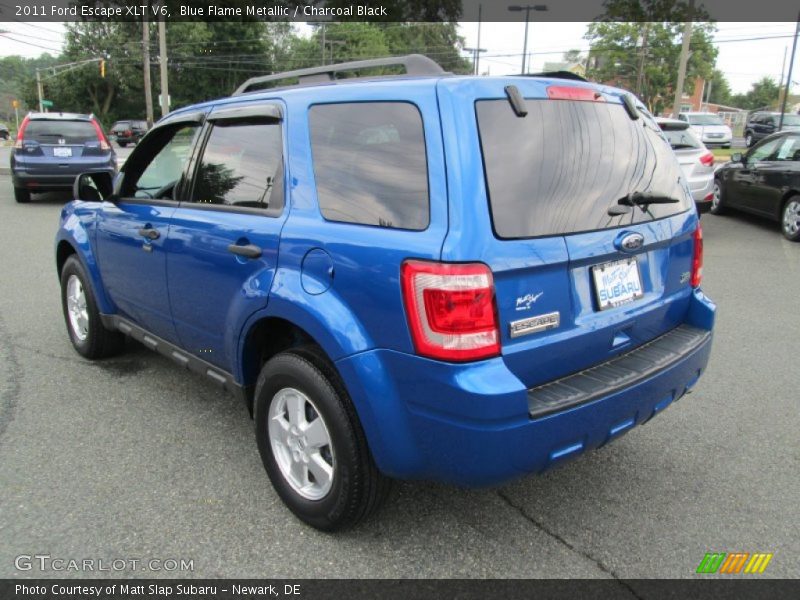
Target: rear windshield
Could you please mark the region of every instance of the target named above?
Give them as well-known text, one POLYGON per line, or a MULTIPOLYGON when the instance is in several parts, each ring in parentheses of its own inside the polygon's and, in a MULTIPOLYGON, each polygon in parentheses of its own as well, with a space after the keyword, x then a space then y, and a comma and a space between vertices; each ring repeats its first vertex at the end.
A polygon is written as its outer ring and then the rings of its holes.
POLYGON ((34 141, 43 144, 82 144, 89 141, 98 141, 98 136, 94 126, 90 121, 49 120, 30 120, 24 131, 24 139, 34 141))
POLYGON ((720 117, 713 115, 689 115, 688 118, 689 122, 693 125, 707 126, 710 125, 724 125, 724 124, 720 117))
POLYGON ((131 126, 131 122, 129 121, 119 121, 121 122, 116 122, 112 127, 112 131, 125 130, 130 128, 131 126))
POLYGON ((489 198, 495 233, 502 238, 526 238, 606 229, 670 216, 687 210, 691 205, 681 181, 680 168, 671 150, 654 124, 644 119, 631 120, 622 105, 612 103, 527 99, 528 116, 521 118, 516 116, 508 100, 477 101, 476 108, 489 198), (677 203, 649 205, 649 214, 638 207, 623 215, 610 216, 607 211, 612 207, 619 208, 618 201, 635 191, 677 199, 677 203))
POLYGON ((690 149, 698 149, 702 147, 700 142, 690 129, 686 128, 682 129, 670 128, 667 126, 662 129, 673 150, 690 149))

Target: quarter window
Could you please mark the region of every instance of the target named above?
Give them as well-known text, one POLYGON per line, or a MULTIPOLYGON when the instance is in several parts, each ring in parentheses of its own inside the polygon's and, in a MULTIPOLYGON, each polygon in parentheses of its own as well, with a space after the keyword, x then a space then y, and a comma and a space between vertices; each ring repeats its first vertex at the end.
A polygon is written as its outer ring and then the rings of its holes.
POLYGON ((245 208, 274 209, 282 207, 282 174, 283 170, 281 125, 274 122, 259 122, 225 121, 216 121, 207 141, 197 172, 192 201, 200 204, 225 205, 245 208))
POLYGON ((424 230, 429 224, 429 208, 426 152, 421 114, 414 105, 402 102, 379 102, 318 105, 311 107, 309 118, 315 177, 320 210, 327 220, 412 230, 424 230))

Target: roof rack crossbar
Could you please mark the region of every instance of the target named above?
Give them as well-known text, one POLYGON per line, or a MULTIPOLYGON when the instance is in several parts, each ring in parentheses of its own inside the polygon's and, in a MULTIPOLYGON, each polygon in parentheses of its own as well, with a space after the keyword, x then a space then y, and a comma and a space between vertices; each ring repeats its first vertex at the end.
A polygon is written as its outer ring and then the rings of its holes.
POLYGON ((418 53, 403 56, 354 61, 308 68, 250 78, 241 85, 233 94, 235 96, 248 93, 251 88, 260 84, 294 78, 298 78, 299 83, 295 85, 335 81, 337 72, 353 71, 377 67, 390 66, 404 66, 408 76, 441 75, 446 74, 441 66, 431 59, 418 53))

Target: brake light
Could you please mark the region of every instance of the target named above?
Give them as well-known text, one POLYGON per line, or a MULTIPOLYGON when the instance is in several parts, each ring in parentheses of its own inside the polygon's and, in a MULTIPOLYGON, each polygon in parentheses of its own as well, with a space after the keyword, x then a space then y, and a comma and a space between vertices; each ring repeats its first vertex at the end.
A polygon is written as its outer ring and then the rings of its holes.
POLYGON ((29 122, 29 116, 26 115, 21 124, 18 131, 16 140, 14 146, 15 149, 21 149, 23 146, 24 132, 29 122))
POLYGON ((401 267, 401 282, 407 316, 412 337, 416 350, 420 355, 447 361, 466 361, 483 359, 499 355, 500 343, 492 273, 485 264, 450 264, 407 259, 401 267))
POLYGON ((96 132, 98 139, 100 142, 100 148, 105 151, 111 149, 111 148, 105 135, 97 120, 92 119, 91 122, 96 132))
POLYGON ((605 99, 601 93, 595 90, 590 88, 567 86, 547 86, 547 94, 549 99, 571 100, 580 101, 600 101, 604 103, 605 99))
POLYGON ((696 288, 700 286, 702 280, 703 258, 703 238, 701 225, 698 223, 697 229, 694 231, 693 236, 694 245, 693 254, 691 274, 691 286, 696 288))
POLYGON ((714 162, 714 155, 710 152, 709 152, 701 156, 699 160, 702 165, 706 166, 713 166, 714 162))

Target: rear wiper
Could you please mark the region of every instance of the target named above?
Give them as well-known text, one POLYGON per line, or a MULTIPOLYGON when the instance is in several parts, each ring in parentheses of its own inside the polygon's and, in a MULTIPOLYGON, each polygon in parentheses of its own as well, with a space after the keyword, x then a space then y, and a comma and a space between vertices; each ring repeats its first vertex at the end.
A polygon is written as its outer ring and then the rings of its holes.
POLYGON ((679 199, 673 197, 660 194, 655 194, 648 192, 633 192, 617 200, 617 204, 625 206, 638 206, 644 211, 646 211, 646 207, 653 204, 667 204, 678 203, 679 199))

